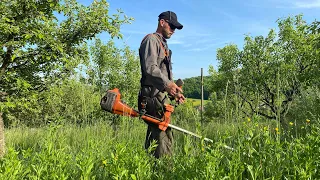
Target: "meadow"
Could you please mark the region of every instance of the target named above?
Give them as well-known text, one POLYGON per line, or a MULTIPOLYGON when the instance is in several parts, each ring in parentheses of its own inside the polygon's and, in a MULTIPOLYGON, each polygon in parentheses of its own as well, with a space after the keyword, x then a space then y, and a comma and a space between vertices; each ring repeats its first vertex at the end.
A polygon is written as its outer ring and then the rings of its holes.
MULTIPOLYGON (((192 105, 196 107, 200 107, 201 105, 201 99, 190 98, 186 98, 188 99, 188 101, 192 102, 192 105)), ((203 100, 203 104, 204 106, 207 102, 208 104, 208 100, 203 100)))
MULTIPOLYGON (((114 40, 123 38, 122 25, 129 24, 135 19, 126 15, 121 11, 109 15, 109 3, 105 1, 95 1, 89 6, 82 5, 75 0, 61 1, 35 1, 1 0, 0 11, 3 16, 0 20, 1 28, 0 34, 2 46, 0 53, 0 157, 5 143, 6 153, 0 159, 0 180, 32 179, 83 179, 133 179, 195 180, 218 179, 320 179, 320 83, 320 22, 316 20, 308 23, 303 19, 303 14, 277 19, 278 28, 269 30, 266 36, 259 35, 255 36, 245 35, 243 45, 227 44, 223 47, 208 50, 216 52, 217 67, 208 66, 208 76, 202 81, 209 100, 205 101, 204 113, 199 113, 200 100, 192 99, 175 109, 172 118, 172 124, 212 139, 213 143, 174 131, 174 156, 156 159, 149 155, 154 146, 147 150, 143 149, 147 124, 136 118, 121 117, 102 111, 99 103, 106 91, 116 88, 120 89, 122 99, 136 109, 141 75, 140 59, 135 49, 127 45, 119 48, 114 40), (105 32, 111 37, 100 39, 99 35, 105 32), (56 21, 61 14, 64 18, 60 23, 56 21)), ((185 80, 183 87, 185 97, 199 98, 200 76, 185 80)))
POLYGON ((146 124, 137 118, 132 119, 120 116, 118 125, 107 122, 98 122, 86 125, 65 125, 53 123, 41 128, 31 128, 23 127, 11 128, 6 131, 7 153, 0 161, 0 179, 316 179, 320 178, 319 168, 320 164, 320 139, 318 135, 320 132, 319 121, 308 119, 298 132, 294 124, 286 134, 277 128, 275 123, 258 123, 250 119, 244 119, 239 123, 217 123, 211 122, 206 124, 192 123, 178 123, 180 119, 174 119, 173 123, 212 139, 215 143, 207 143, 202 140, 174 131, 175 141, 174 145, 175 149, 174 156, 160 159, 155 159, 144 150, 143 145, 145 137, 146 124), (233 150, 225 149, 224 145, 232 146, 233 150))

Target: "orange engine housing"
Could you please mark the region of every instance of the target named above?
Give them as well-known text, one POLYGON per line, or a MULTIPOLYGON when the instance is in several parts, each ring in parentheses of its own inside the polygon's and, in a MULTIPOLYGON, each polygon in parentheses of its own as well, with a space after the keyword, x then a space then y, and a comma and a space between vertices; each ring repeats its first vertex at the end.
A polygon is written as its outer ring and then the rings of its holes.
POLYGON ((140 117, 144 120, 158 125, 159 129, 165 131, 170 123, 170 118, 171 114, 174 110, 174 106, 168 104, 164 106, 166 110, 162 119, 157 118, 149 115, 143 114, 140 115, 140 113, 129 106, 125 103, 121 101, 121 96, 120 92, 118 88, 116 88, 112 90, 108 90, 105 96, 101 99, 100 104, 101 108, 111 113, 120 115, 124 116, 135 117, 140 117))

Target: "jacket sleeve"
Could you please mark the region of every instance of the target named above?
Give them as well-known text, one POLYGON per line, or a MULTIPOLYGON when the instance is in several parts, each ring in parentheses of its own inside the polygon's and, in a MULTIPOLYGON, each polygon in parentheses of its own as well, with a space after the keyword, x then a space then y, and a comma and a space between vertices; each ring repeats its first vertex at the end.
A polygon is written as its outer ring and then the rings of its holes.
POLYGON ((159 43, 157 39, 151 35, 150 35, 145 38, 145 40, 141 43, 140 50, 140 56, 142 69, 147 77, 145 78, 149 80, 152 79, 150 83, 154 86, 159 90, 161 91, 165 89, 170 81, 161 71, 160 67, 159 66, 161 62, 158 62, 160 58, 159 57, 160 48, 161 48, 159 43))

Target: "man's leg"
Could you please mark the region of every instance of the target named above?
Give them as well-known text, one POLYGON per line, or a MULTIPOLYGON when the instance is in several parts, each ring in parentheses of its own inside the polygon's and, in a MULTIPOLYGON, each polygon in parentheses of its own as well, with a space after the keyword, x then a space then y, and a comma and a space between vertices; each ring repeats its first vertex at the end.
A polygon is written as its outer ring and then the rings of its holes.
POLYGON ((152 141, 156 141, 156 145, 157 145, 156 149, 151 152, 156 158, 159 158, 165 156, 171 156, 173 152, 173 147, 172 149, 173 143, 173 134, 171 128, 167 128, 166 132, 161 130, 156 126, 149 125, 148 128, 146 136, 145 147, 147 149, 149 148, 152 143, 152 141))
MULTIPOLYGON (((146 135, 145 145, 145 149, 149 148, 153 141, 157 141, 156 142, 157 147, 153 150, 150 152, 157 158, 159 158, 163 156, 170 156, 172 155, 173 147, 173 134, 171 128, 167 128, 166 131, 163 131, 158 128, 158 126, 151 123, 147 123, 148 127, 146 135)), ((163 115, 163 113, 159 113, 159 111, 163 111, 163 104, 160 102, 165 102, 166 104, 170 103, 168 97, 167 99, 164 93, 157 93, 157 97, 155 97, 151 98, 147 104, 147 114, 161 119, 163 115), (160 99, 161 101, 158 100, 160 99)))

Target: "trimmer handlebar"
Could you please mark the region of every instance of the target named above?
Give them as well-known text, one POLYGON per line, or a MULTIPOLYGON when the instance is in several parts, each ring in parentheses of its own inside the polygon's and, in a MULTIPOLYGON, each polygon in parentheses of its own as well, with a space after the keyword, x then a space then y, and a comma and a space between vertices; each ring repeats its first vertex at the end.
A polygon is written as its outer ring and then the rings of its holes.
POLYGON ((184 83, 181 79, 179 79, 176 81, 176 85, 181 88, 182 88, 182 87, 184 83))

